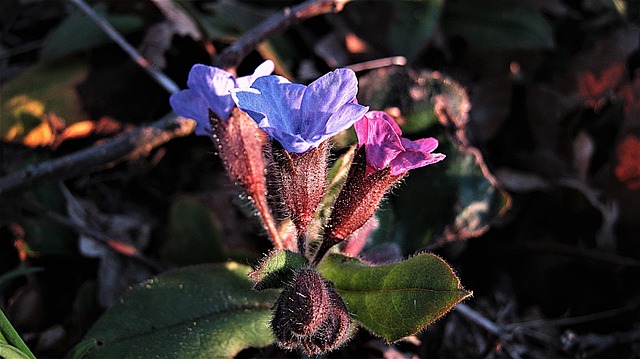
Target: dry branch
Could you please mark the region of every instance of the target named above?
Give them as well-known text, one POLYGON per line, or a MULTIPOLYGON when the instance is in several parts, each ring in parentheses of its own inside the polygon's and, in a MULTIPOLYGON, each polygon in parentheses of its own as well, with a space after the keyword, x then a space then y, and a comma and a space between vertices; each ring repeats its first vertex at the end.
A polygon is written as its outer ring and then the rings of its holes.
MULTIPOLYGON (((91 172, 148 152, 174 138, 188 135, 193 129, 193 122, 171 113, 149 125, 144 126, 101 145, 91 147, 66 156, 29 166, 24 169, 0 178, 0 196, 19 192, 45 180, 60 180, 91 172)), ((251 51, 261 42, 278 32, 296 23, 308 18, 334 11, 340 11, 346 0, 309 0, 292 8, 288 8, 264 21, 248 32, 227 48, 216 58, 215 65, 225 68, 235 68, 244 58, 251 51)), ((146 66, 135 57, 137 52, 131 53, 135 61, 147 71, 158 72, 146 66)), ((120 36, 119 45, 131 47, 120 36)), ((72 1, 83 9, 84 2, 77 0, 72 1)), ((109 34, 113 29, 109 26, 102 26, 109 34)), ((163 87, 170 91, 174 89, 165 83, 163 87)), ((96 21, 102 22, 100 17, 96 21)), ((154 74, 154 79, 158 79, 154 74)))

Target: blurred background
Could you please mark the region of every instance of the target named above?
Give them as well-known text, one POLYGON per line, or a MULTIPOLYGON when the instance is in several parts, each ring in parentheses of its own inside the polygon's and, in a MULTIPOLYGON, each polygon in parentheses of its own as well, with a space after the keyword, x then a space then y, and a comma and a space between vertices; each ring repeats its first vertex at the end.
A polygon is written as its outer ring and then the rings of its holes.
MULTIPOLYGON (((440 255, 455 269, 465 288, 474 291, 463 312, 456 309, 408 341, 389 347, 362 329, 346 348, 328 357, 443 358, 640 358, 640 15, 638 0, 353 1, 337 13, 318 16, 294 25, 263 42, 242 61, 236 71, 245 76, 266 58, 276 62, 276 73, 303 84, 337 67, 351 67, 360 79, 358 102, 393 115, 408 138, 436 137, 448 159, 439 164, 415 170, 387 198, 377 215, 377 227, 363 250, 364 257, 394 260, 426 250, 440 255)), ((128 287, 169 268, 231 259, 252 264, 271 246, 233 184, 229 182, 209 138, 175 134, 140 151, 126 152, 115 161, 88 156, 69 171, 31 181, 31 174, 84 149, 104 145, 142 125, 157 121, 170 112, 168 91, 157 83, 70 0, 3 0, 0 11, 0 306, 38 357, 63 357, 128 287), (24 173, 18 183, 10 175, 24 173)), ((300 1, 184 0, 150 0, 146 1, 86 1, 149 61, 183 89, 192 64, 211 64, 217 54, 258 23, 300 1)), ((347 131, 334 138, 334 160, 355 143, 354 133, 347 131)), ((296 357, 275 348, 245 350, 238 357, 296 357)))

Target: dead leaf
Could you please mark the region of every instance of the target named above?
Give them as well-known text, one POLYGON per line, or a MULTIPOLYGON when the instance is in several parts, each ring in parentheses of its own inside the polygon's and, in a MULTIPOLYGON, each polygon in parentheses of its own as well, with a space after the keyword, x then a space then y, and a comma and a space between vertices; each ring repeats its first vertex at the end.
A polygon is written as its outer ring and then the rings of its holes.
POLYGON ((58 143, 63 142, 64 140, 80 138, 85 137, 89 135, 94 131, 95 127, 94 122, 86 120, 75 123, 64 129, 57 139, 56 139, 58 143))
POLYGON ((605 104, 608 99, 612 97, 616 89, 623 81, 625 74, 624 64, 621 62, 612 64, 602 72, 596 73, 590 71, 586 71, 578 75, 577 82, 580 95, 587 105, 597 111, 605 104))
POLYGON ((640 157, 637 156, 640 152, 640 137, 630 134, 629 133, 618 145, 616 149, 616 154, 618 162, 614 170, 615 175, 618 180, 627 186, 628 189, 633 190, 640 190, 640 157))
POLYGON ((625 131, 631 128, 640 128, 640 76, 637 76, 633 82, 625 84, 620 90, 618 95, 620 96, 624 104, 625 123, 621 127, 621 131, 625 131))
POLYGON ((32 148, 48 146, 54 142, 54 134, 50 124, 46 122, 42 122, 42 123, 30 131, 26 136, 23 141, 25 145, 32 148))

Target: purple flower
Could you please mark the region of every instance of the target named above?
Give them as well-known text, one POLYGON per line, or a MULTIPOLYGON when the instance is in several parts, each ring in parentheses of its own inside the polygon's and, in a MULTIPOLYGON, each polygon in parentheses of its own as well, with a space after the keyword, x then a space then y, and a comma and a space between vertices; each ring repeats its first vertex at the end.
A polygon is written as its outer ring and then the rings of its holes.
POLYGON ((259 78, 249 88, 232 90, 232 96, 239 108, 245 111, 257 122, 259 127, 279 142, 288 152, 304 153, 317 146, 335 134, 348 128, 365 114, 368 108, 354 103, 357 90, 357 81, 354 71, 347 69, 337 69, 321 77, 307 86, 291 83, 283 77, 272 75, 259 78))
POLYGON ((438 141, 433 138, 427 138, 414 141, 400 137, 402 133, 395 121, 387 113, 380 111, 370 111, 354 125, 360 146, 365 146, 367 166, 375 170, 391 167, 391 175, 400 175, 412 169, 436 163, 444 159, 446 155, 437 153, 431 153, 438 145, 438 141))
POLYGON ((195 135, 210 135, 212 132, 209 121, 209 110, 213 111, 219 118, 227 121, 234 106, 230 93, 230 89, 248 87, 259 77, 269 75, 274 71, 273 61, 267 60, 257 67, 252 75, 236 78, 230 73, 219 68, 198 64, 194 65, 189 74, 187 83, 188 89, 173 94, 170 98, 170 103, 174 111, 179 115, 196 120, 195 135))

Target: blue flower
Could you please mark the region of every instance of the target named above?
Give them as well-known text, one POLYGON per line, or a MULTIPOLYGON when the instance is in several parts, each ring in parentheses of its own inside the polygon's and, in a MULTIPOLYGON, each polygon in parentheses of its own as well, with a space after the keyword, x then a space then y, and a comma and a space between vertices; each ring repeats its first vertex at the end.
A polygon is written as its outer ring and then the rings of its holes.
POLYGON ((275 75, 260 77, 248 88, 239 88, 231 91, 234 100, 238 106, 257 122, 259 127, 276 140, 289 152, 304 153, 317 146, 335 134, 350 127, 366 113, 369 108, 355 103, 357 91, 357 80, 354 72, 349 69, 337 69, 321 77, 307 86, 290 83, 287 79, 275 75))
POLYGON ((209 120, 209 110, 213 111, 219 118, 227 121, 234 106, 230 93, 230 89, 248 87, 259 77, 273 73, 274 65, 272 61, 267 60, 258 67, 252 75, 236 78, 230 73, 219 68, 198 64, 194 65, 189 74, 187 83, 188 89, 177 92, 170 97, 170 103, 174 111, 178 114, 196 121, 195 135, 208 135, 212 133, 209 120))

